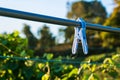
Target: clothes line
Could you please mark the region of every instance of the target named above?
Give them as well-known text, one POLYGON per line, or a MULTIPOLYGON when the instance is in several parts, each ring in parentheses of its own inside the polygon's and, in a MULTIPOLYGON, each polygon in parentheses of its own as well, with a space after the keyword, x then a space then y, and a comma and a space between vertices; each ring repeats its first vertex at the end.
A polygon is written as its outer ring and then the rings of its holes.
MULTIPOLYGON (((81 25, 78 21, 65 19, 54 17, 44 15, 38 14, 27 12, 15 10, 4 8, 0 7, 0 15, 3 16, 9 17, 22 19, 35 21, 48 23, 61 25, 68 26, 76 26, 74 27, 79 26, 81 25)), ((87 29, 96 30, 110 32, 116 32, 120 33, 120 28, 115 28, 108 26, 104 26, 97 24, 87 23, 86 21, 86 27, 87 29)))
POLYGON ((79 64, 77 65, 84 64, 93 64, 91 65, 96 64, 99 65, 104 63, 102 62, 91 62, 81 61, 77 60, 67 59, 61 60, 63 59, 59 60, 53 59, 49 60, 41 58, 28 58, 22 57, 12 56, 14 57, 8 56, 4 56, 0 55, 0 59, 9 59, 7 58, 20 61, 27 61, 28 60, 36 62, 44 63, 48 62, 51 63, 55 62, 53 63, 60 63, 64 64, 62 63, 67 64, 79 64))

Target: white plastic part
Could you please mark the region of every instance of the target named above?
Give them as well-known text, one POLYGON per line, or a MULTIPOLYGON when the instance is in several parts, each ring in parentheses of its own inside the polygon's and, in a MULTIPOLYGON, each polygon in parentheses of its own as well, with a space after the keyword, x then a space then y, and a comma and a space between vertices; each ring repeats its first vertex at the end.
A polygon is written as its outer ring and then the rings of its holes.
POLYGON ((76 27, 74 28, 75 30, 74 38, 73 43, 72 50, 72 54, 75 54, 77 51, 79 42, 81 41, 84 54, 88 54, 88 48, 86 36, 86 25, 85 21, 81 18, 78 18, 77 21, 79 21, 81 25, 81 26, 76 27))

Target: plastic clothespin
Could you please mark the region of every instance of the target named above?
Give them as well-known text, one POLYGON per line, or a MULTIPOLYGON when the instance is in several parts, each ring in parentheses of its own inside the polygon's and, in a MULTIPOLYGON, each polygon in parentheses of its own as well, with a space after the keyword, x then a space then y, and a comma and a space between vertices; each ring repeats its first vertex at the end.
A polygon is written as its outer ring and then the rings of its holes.
POLYGON ((75 30, 74 38, 73 43, 72 50, 72 54, 75 54, 77 52, 78 46, 78 45, 80 42, 81 41, 84 54, 87 54, 88 52, 88 48, 86 36, 86 25, 85 21, 81 18, 78 18, 77 21, 79 21, 81 25, 81 26, 76 27, 74 28, 75 30))

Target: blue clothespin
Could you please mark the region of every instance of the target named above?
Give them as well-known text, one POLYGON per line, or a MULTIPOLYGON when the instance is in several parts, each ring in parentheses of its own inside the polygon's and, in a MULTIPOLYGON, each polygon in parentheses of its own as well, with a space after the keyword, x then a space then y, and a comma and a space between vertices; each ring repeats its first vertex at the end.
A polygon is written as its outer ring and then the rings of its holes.
POLYGON ((81 18, 78 18, 77 21, 79 21, 81 25, 81 26, 76 27, 74 28, 75 30, 74 38, 73 43, 72 50, 72 54, 75 54, 77 51, 78 47, 78 43, 81 41, 84 54, 87 54, 88 52, 88 48, 86 36, 86 25, 85 21, 81 18))

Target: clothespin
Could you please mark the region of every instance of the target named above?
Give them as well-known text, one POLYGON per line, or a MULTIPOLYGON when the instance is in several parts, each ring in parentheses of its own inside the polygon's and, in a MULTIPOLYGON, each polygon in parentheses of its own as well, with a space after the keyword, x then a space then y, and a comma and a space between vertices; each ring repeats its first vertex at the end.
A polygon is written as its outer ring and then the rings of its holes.
POLYGON ((84 54, 87 54, 88 52, 88 48, 86 36, 86 25, 85 21, 81 18, 78 18, 77 21, 81 23, 79 24, 82 25, 74 28, 75 30, 74 38, 73 43, 72 50, 72 54, 75 54, 77 52, 78 46, 78 45, 80 42, 81 41, 84 54))

